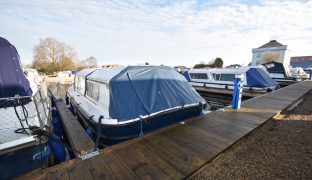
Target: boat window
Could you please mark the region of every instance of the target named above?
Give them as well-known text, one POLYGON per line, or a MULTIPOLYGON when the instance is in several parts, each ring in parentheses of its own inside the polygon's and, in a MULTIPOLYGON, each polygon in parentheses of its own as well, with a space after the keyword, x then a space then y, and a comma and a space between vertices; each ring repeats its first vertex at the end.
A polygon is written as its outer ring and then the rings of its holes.
POLYGON ((190 73, 191 80, 192 79, 208 79, 208 75, 205 73, 190 73))
POLYGON ((83 77, 79 76, 76 76, 75 79, 75 89, 79 91, 82 89, 82 83, 84 83, 84 81, 83 77))
POLYGON ((212 73, 213 78, 216 80, 220 80, 220 74, 212 73))
POLYGON ((88 81, 87 84, 87 90, 86 94, 94 100, 97 101, 99 100, 99 84, 96 84, 98 83, 88 81))
POLYGON ((235 78, 235 74, 221 74, 220 79, 220 81, 229 81, 233 82, 235 78))

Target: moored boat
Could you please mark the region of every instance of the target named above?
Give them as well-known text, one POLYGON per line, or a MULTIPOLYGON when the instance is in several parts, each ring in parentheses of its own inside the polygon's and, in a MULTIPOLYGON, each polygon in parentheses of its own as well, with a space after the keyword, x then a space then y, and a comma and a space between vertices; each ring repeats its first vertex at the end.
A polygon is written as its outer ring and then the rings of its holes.
POLYGON ((76 112, 85 127, 91 129, 92 134, 96 136, 99 128, 101 129, 99 135, 102 145, 110 145, 132 138, 136 137, 151 131, 186 119, 191 117, 200 115, 205 104, 205 100, 199 95, 185 79, 185 78, 172 68, 164 66, 130 66, 111 69, 85 69, 77 73, 75 77, 74 85, 67 90, 67 102, 75 114, 76 112))
POLYGON ((277 84, 275 83, 263 69, 255 67, 241 67, 239 68, 216 68, 198 69, 194 69, 190 70, 186 73, 184 75, 194 87, 204 87, 208 89, 224 90, 228 90, 232 92, 234 85, 235 74, 244 74, 243 83, 243 91, 255 93, 263 93, 272 91, 278 88, 277 84))

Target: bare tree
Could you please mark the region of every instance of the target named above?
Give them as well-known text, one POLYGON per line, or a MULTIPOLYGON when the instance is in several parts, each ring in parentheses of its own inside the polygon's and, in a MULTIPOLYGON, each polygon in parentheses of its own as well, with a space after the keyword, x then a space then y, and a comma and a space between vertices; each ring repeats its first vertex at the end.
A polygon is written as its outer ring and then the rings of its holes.
POLYGON ((263 58, 262 62, 265 63, 274 62, 278 62, 280 58, 280 57, 279 53, 275 52, 270 52, 266 53, 263 57, 263 58))
POLYGON ((72 47, 68 45, 63 42, 61 42, 54 38, 48 38, 44 39, 40 39, 39 45, 35 46, 34 49, 34 60, 32 64, 32 66, 40 71, 50 73, 58 71, 74 69, 76 68, 75 62, 76 60, 76 53, 73 47, 72 47))
POLYGON ((91 56, 86 59, 82 61, 81 61, 80 65, 80 69, 87 68, 94 68, 98 67, 97 60, 95 57, 91 56))

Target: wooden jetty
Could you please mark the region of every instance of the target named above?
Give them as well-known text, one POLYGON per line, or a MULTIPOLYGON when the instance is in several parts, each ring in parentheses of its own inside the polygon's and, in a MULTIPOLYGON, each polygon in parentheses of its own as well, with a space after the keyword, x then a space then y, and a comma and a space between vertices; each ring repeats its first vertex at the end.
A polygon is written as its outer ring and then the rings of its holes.
POLYGON ((32 172, 22 177, 24 179, 50 179, 54 178, 63 179, 181 179, 190 177, 198 172, 216 156, 244 137, 278 113, 286 109, 293 104, 299 101, 303 95, 312 89, 312 81, 304 81, 284 88, 246 101, 242 103, 242 108, 238 111, 228 109, 216 111, 203 116, 189 119, 183 123, 176 124, 128 141, 101 150, 101 154, 85 160, 76 159, 42 170, 32 172))
POLYGON ((92 140, 77 120, 76 118, 70 111, 62 100, 55 101, 55 105, 59 113, 61 122, 64 128, 63 128, 67 137, 71 147, 76 150, 80 152, 81 153, 75 152, 75 156, 78 157, 78 155, 81 155, 88 152, 92 152, 94 150, 95 146, 94 142, 92 140))
MULTIPOLYGON (((205 99, 209 102, 213 102, 225 104, 231 104, 233 92, 234 91, 230 89, 226 89, 210 88, 199 86, 193 86, 194 89, 205 99)), ((243 91, 242 98, 244 100, 246 100, 264 94, 264 93, 259 92, 257 93, 250 91, 243 91)))

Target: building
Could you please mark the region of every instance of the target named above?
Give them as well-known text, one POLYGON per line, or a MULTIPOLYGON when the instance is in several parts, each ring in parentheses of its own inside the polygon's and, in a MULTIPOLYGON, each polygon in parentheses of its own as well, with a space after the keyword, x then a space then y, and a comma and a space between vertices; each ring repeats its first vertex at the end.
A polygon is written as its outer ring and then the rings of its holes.
POLYGON ((272 40, 267 43, 257 48, 253 48, 252 51, 252 60, 251 64, 252 66, 256 66, 261 64, 271 62, 273 61, 283 63, 285 67, 288 67, 290 62, 289 58, 285 58, 285 53, 287 49, 287 45, 284 45, 280 43, 276 40, 272 40))
POLYGON ((300 67, 304 69, 311 68, 312 68, 312 56, 298 56, 294 57, 291 57, 290 61, 290 65, 294 68, 300 67))

